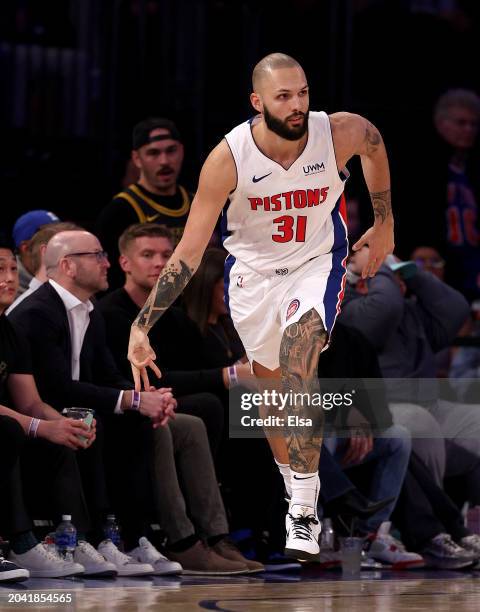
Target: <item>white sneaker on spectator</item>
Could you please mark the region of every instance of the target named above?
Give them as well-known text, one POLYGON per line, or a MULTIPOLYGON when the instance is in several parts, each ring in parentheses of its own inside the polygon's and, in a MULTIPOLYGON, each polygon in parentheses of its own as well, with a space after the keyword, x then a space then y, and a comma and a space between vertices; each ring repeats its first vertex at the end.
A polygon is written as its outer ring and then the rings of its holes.
POLYGON ((320 561, 320 553, 319 538, 321 530, 321 525, 312 508, 296 504, 289 508, 286 518, 286 538, 285 555, 291 557, 301 560, 320 561))
POLYGON ((141 576, 154 574, 154 568, 149 563, 140 563, 134 559, 120 551, 109 538, 101 542, 98 547, 98 552, 109 562, 115 566, 119 576, 141 576))
POLYGON ((128 553, 131 557, 140 562, 150 564, 154 569, 154 575, 168 575, 179 574, 183 572, 181 564, 175 561, 171 561, 166 557, 160 553, 146 537, 141 537, 139 540, 139 546, 128 553))
POLYGON ((6 560, 0 555, 0 582, 16 582, 25 580, 29 578, 30 574, 26 569, 19 567, 15 564, 11 562, 6 560))
POLYGON ((74 561, 84 566, 86 575, 101 577, 114 577, 118 574, 116 566, 112 563, 105 560, 105 559, 92 545, 85 541, 79 541, 74 553, 74 561))
POLYGON ((374 537, 367 552, 367 555, 380 562, 390 565, 392 569, 399 570, 403 570, 424 567, 425 562, 422 556, 416 553, 408 552, 402 542, 394 538, 390 533, 391 522, 387 521, 382 523, 374 537))
POLYGON ((44 544, 40 543, 25 553, 17 554, 11 551, 9 557, 12 562, 28 570, 31 578, 56 578, 80 575, 84 574, 85 569, 81 564, 64 560, 55 552, 48 550, 44 544))

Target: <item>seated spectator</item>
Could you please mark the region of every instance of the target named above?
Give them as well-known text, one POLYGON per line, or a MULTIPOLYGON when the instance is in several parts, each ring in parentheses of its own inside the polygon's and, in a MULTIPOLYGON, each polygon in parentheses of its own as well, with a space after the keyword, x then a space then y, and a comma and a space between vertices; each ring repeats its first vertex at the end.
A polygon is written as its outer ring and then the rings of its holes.
POLYGON ((224 297, 224 266, 226 254, 222 249, 212 248, 205 251, 202 261, 195 274, 183 292, 183 304, 188 315, 196 324, 204 339, 207 356, 211 367, 228 366, 246 360, 245 351, 231 319, 224 297))
POLYGON ((461 339, 462 343, 454 348, 449 373, 450 384, 455 391, 455 396, 460 400, 467 403, 478 404, 480 387, 480 300, 472 303, 471 317, 467 328, 461 339))
POLYGON ((437 249, 429 246, 417 246, 412 252, 409 259, 415 262, 418 268, 432 274, 437 277, 440 281, 444 281, 445 273, 445 261, 442 257, 437 249))
POLYGON ((21 215, 16 221, 14 225, 12 234, 17 254, 17 261, 19 272, 19 293, 26 291, 34 274, 33 266, 29 249, 29 241, 38 230, 47 224, 59 222, 59 218, 53 213, 45 210, 34 210, 21 215))
MULTIPOLYGON (((188 505, 198 520, 197 527, 207 533, 212 547, 203 547, 195 533, 190 533, 177 540, 177 530, 166 534, 173 549, 171 557, 181 558, 187 573, 228 574, 262 570, 262 566, 254 568, 226 543, 226 521, 211 462, 201 460, 192 445, 197 444, 209 458, 206 434, 201 438, 203 423, 191 415, 178 415, 171 429, 164 428, 177 405, 169 389, 164 388, 141 393, 133 392, 131 383, 120 375, 106 344, 103 318, 90 301, 94 294, 107 286, 106 274, 109 264, 97 238, 88 232, 70 231, 57 234, 48 242, 45 259, 49 281, 20 304, 10 315, 14 322, 25 328, 32 349, 35 369, 53 406, 58 408, 73 405, 97 409, 105 428, 105 459, 112 500, 123 515, 125 545, 135 558, 154 564, 157 573, 179 572, 180 564, 163 557, 143 535, 153 496, 160 524, 166 530, 171 524, 179 530, 191 526, 181 513, 183 497, 171 493, 176 479, 175 458, 182 464, 181 476, 186 480, 188 505), (203 472, 203 479, 197 479, 200 468, 203 472), (163 511, 169 502, 170 512, 163 511)), ((101 544, 100 550, 105 557, 111 553, 101 544)))
MULTIPOLYGON (((429 272, 435 276, 441 281, 445 281, 445 261, 442 257, 437 249, 429 246, 419 246, 414 249, 409 258, 416 264, 419 269, 429 272)), ((447 347, 435 353, 436 371, 437 378, 446 378, 450 367, 452 347, 447 347)), ((458 332, 461 336, 464 327, 458 332)))
MULTIPOLYGON (((334 410, 326 411, 327 429, 323 443, 345 470, 363 464, 369 464, 369 481, 368 498, 375 502, 385 499, 390 501, 369 517, 356 522, 356 528, 360 534, 370 535, 371 545, 368 554, 378 560, 398 568, 404 569, 423 566, 423 560, 418 554, 407 552, 400 542, 396 542, 389 532, 389 520, 401 491, 409 460, 411 448, 410 434, 404 426, 394 424, 382 389, 374 390, 362 387, 362 379, 382 378, 373 346, 359 332, 337 322, 334 328, 331 346, 320 359, 318 371, 322 392, 350 391, 354 380, 355 386, 355 405, 346 412, 344 407, 339 415, 334 410)), ((320 463, 320 479, 323 487, 322 463, 320 463)))
POLYGON ((420 553, 426 561, 428 567, 453 570, 467 567, 480 558, 480 536, 471 532, 464 524, 464 519, 459 509, 441 488, 435 483, 431 473, 415 453, 412 453, 400 496, 393 514, 395 525, 401 532, 403 540, 409 548, 420 553))
POLYGON ((461 294, 429 273, 418 269, 413 262, 383 264, 375 277, 364 281, 358 275, 368 254, 368 246, 353 254, 349 265, 350 279, 346 288, 340 321, 361 331, 376 348, 383 377, 395 380, 387 382, 387 391, 394 422, 405 426, 412 434, 413 448, 435 476, 437 484, 442 487, 444 477, 464 476, 467 483, 467 495, 470 503, 478 506, 480 485, 480 413, 477 406, 451 402, 438 398, 438 385, 435 380, 435 353, 450 344, 468 315, 468 304, 461 294), (417 385, 412 385, 412 379, 419 379, 417 385))
POLYGON ((7 316, 20 302, 37 289, 47 280, 47 273, 44 259, 46 247, 50 239, 56 234, 62 231, 81 229, 73 223, 67 222, 55 222, 46 225, 37 231, 28 242, 27 251, 31 269, 34 275, 30 281, 26 290, 20 295, 15 300, 7 310, 6 312, 7 316))
POLYGON ((138 181, 130 185, 114 197, 112 201, 101 211, 96 224, 96 231, 102 243, 110 254, 112 265, 109 275, 110 284, 113 289, 123 285, 123 276, 118 266, 118 240, 123 231, 132 224, 150 222, 161 223, 171 228, 174 247, 180 241, 190 209, 193 195, 177 182, 183 164, 184 152, 181 135, 173 122, 164 118, 148 118, 135 125, 133 130, 132 153, 132 160, 140 175, 138 181))
POLYGON ((4 459, 0 472, 2 499, 0 506, 0 530, 9 538, 11 545, 11 559, 25 570, 2 569, 0 580, 12 574, 21 577, 63 577, 81 574, 113 576, 117 574, 115 566, 106 562, 87 541, 86 536, 90 529, 90 518, 85 503, 75 451, 95 447, 96 428, 94 420, 91 429, 81 421, 65 418, 40 398, 32 373, 28 345, 5 316, 5 309, 13 302, 18 283, 18 276, 16 260, 11 250, 1 244, 0 249, 0 361, 3 365, 0 380, 0 445, 4 459), (48 517, 59 523, 63 514, 70 514, 77 529, 78 545, 74 554, 74 562, 69 562, 52 553, 35 538, 31 516, 48 517), (80 433, 86 441, 78 438, 80 433), (10 402, 14 409, 7 407, 10 402))
MULTIPOLYGON (((172 388, 179 401, 177 412, 193 414, 202 418, 207 426, 212 452, 215 456, 222 436, 226 390, 231 384, 227 367, 209 367, 209 358, 201 335, 197 327, 180 308, 171 307, 151 331, 151 343, 157 357, 157 362, 163 377, 157 380, 152 373, 149 379, 154 386, 162 385, 172 388)), ((164 266, 173 251, 173 245, 169 229, 155 224, 137 224, 128 228, 120 237, 120 264, 125 274, 125 285, 100 300, 99 307, 105 318, 108 344, 120 370, 126 376, 130 376, 131 370, 126 351, 131 325, 148 296, 164 266)), ((248 365, 239 365, 234 368, 233 377, 240 382, 253 380, 248 365)))

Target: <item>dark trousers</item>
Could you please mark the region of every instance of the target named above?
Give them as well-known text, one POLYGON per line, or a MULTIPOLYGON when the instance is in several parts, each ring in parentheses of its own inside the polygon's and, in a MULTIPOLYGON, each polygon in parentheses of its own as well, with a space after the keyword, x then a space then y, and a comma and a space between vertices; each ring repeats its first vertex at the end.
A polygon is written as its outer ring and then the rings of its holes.
POLYGON ((104 427, 101 419, 96 414, 96 438, 94 443, 87 448, 76 452, 77 461, 80 472, 83 490, 91 519, 91 530, 89 534, 89 540, 96 546, 103 538, 103 527, 108 513, 116 511, 110 506, 107 490, 105 465, 104 462, 104 447, 105 443, 104 434, 104 427))
POLYGON ((23 448, 26 437, 22 427, 17 421, 7 416, 0 415, 0 447, 2 450, 2 460, 0 470, 0 487, 3 487, 9 481, 11 473, 18 460, 23 448))
POLYGON ((120 415, 112 414, 97 416, 97 420, 102 420, 104 427, 104 459, 107 481, 107 490, 111 505, 122 530, 122 536, 127 550, 138 546, 138 538, 147 533, 148 526, 153 520, 152 474, 153 456, 153 438, 154 430, 150 420, 137 412, 127 411, 120 415))
POLYGON ((320 502, 326 504, 354 489, 355 487, 343 470, 341 466, 333 457, 329 451, 322 442, 319 464, 319 475, 321 484, 320 491, 320 502))
POLYGON ((455 540, 459 540, 470 533, 464 526, 462 516, 458 508, 443 490, 436 483, 430 471, 414 452, 412 453, 401 493, 392 517, 395 524, 401 532, 404 544, 411 550, 420 551, 432 538, 441 533, 449 533, 455 540))
POLYGON ((153 488, 158 521, 168 537, 168 543, 172 545, 194 534, 202 538, 207 538, 228 533, 228 527, 225 511, 217 482, 205 426, 201 419, 188 415, 180 414, 165 427, 154 429, 155 449, 153 466, 154 480, 153 488))
POLYGON ((0 445, 3 454, 5 447, 11 454, 9 461, 10 467, 6 472, 2 463, 0 478, 3 482, 2 493, 2 502, 0 506, 0 532, 10 537, 33 529, 32 518, 51 519, 56 524, 60 523, 62 514, 71 514, 73 523, 79 532, 86 533, 90 528, 89 516, 82 488, 75 452, 63 446, 51 443, 43 439, 26 439, 23 429, 15 420, 4 416, 0 416, 0 445))
POLYGON ((212 455, 215 460, 224 434, 225 420, 224 416, 225 412, 224 406, 220 398, 212 393, 205 392, 183 396, 178 399, 178 403, 177 412, 198 417, 204 422, 206 429, 212 455))

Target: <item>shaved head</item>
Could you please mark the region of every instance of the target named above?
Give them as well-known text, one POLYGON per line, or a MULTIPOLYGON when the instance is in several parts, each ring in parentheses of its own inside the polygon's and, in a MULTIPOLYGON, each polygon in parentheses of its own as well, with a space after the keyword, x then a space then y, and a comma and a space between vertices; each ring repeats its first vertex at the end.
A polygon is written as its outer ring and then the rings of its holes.
POLYGON ((275 70, 285 68, 297 68, 303 72, 301 65, 296 60, 290 56, 282 53, 273 53, 266 56, 255 65, 252 76, 252 81, 253 91, 256 92, 260 91, 265 80, 275 70))
POLYGON ((89 299, 97 292, 108 288, 107 271, 110 266, 107 256, 96 236, 86 231, 78 230, 60 232, 51 238, 47 245, 45 253, 45 263, 48 278, 55 281, 75 295, 82 301, 89 299))
POLYGON ((45 264, 48 271, 57 267, 60 260, 66 255, 77 252, 86 250, 86 245, 91 246, 93 238, 97 243, 98 241, 94 235, 85 231, 74 230, 72 231, 63 231, 58 233, 49 240, 45 253, 45 264))

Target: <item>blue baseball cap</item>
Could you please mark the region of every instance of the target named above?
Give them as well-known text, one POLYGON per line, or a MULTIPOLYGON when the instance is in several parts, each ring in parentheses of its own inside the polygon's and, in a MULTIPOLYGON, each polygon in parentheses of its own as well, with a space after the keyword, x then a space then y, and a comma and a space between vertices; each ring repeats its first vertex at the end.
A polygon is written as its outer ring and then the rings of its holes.
POLYGON ((19 217, 16 221, 13 228, 12 235, 16 248, 18 248, 22 242, 30 240, 40 227, 52 223, 59 222, 60 220, 54 213, 44 210, 32 210, 19 217))

